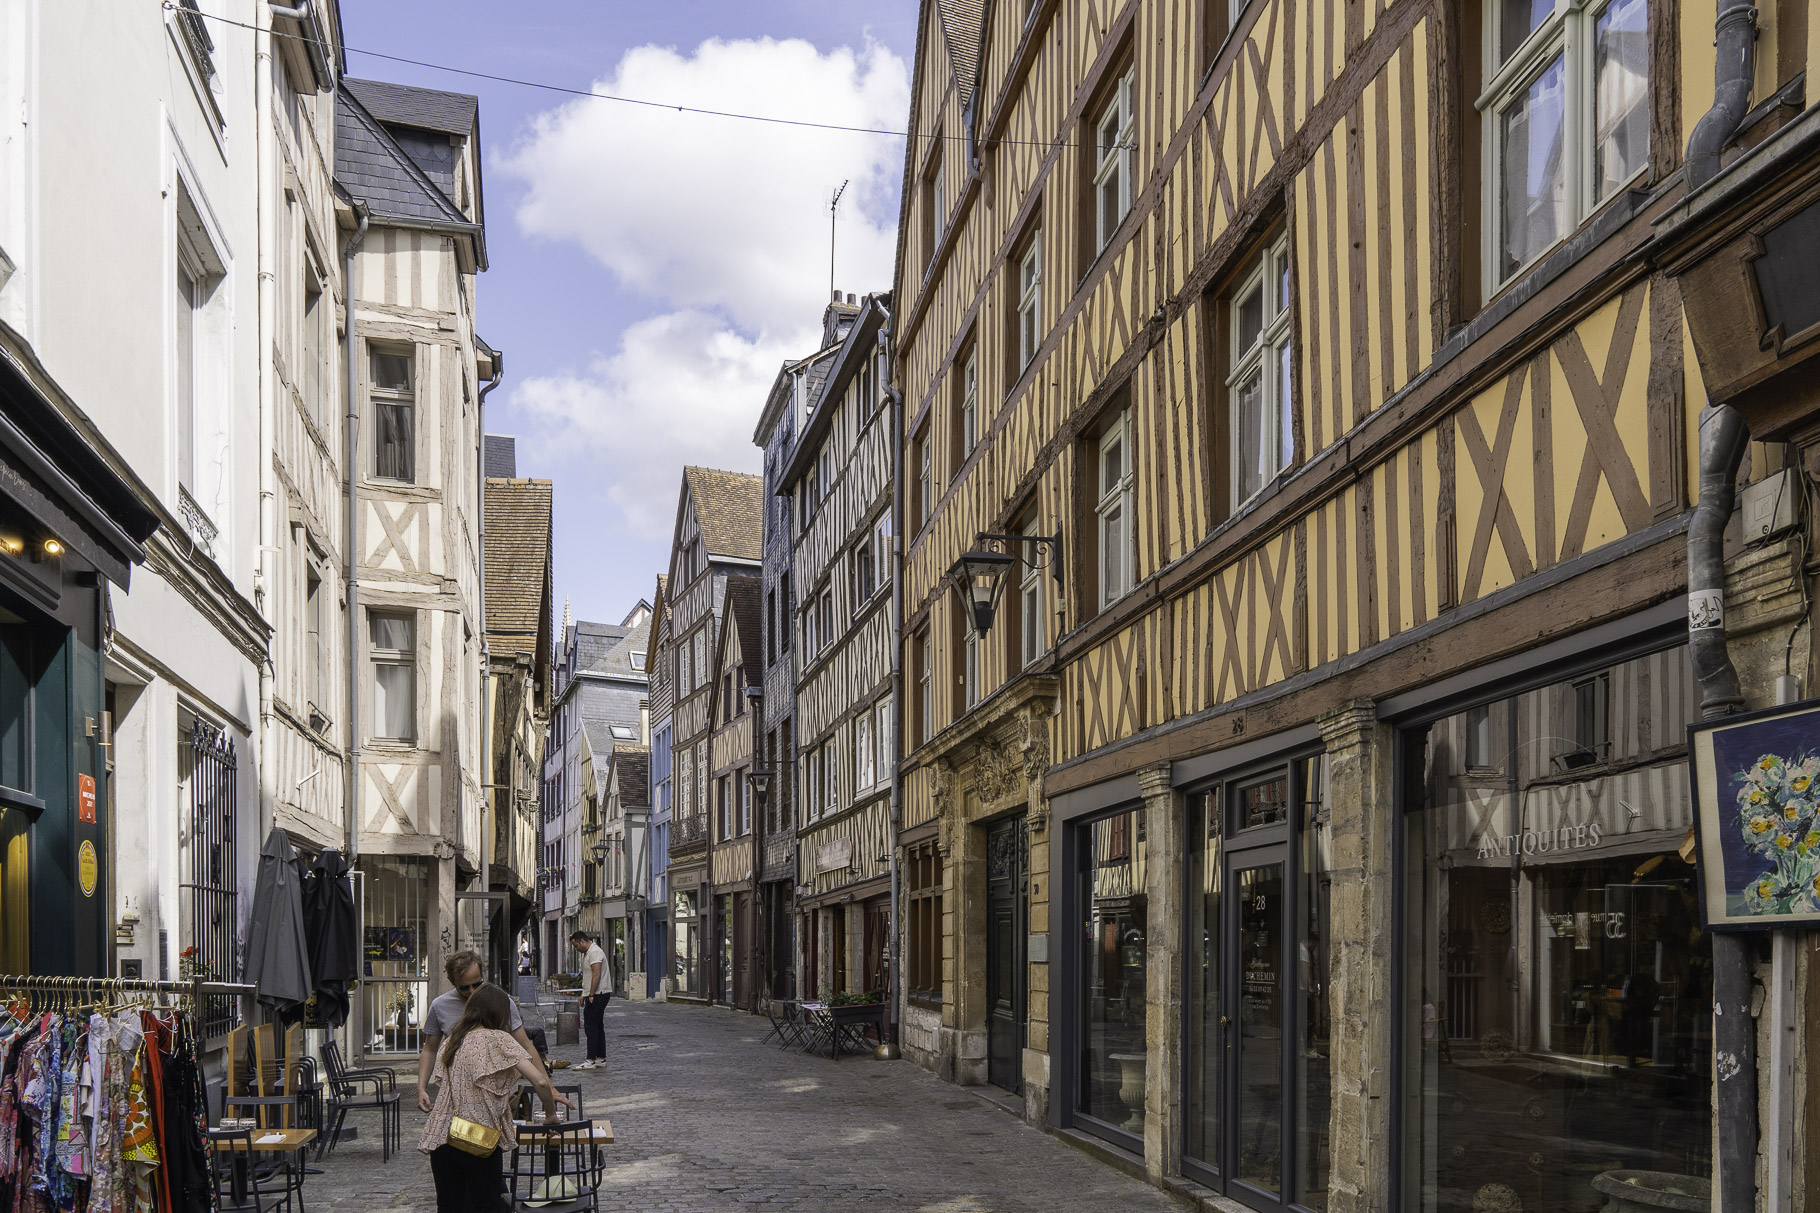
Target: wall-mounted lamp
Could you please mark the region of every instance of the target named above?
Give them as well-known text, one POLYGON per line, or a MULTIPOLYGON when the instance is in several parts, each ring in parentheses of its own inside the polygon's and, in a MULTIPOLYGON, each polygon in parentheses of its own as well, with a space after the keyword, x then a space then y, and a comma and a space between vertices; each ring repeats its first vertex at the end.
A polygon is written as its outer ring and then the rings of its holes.
POLYGON ((754 768, 746 772, 746 778, 757 807, 762 810, 766 805, 774 773, 770 769, 754 768))
POLYGON ((1061 583, 1062 534, 1059 530, 1055 535, 1039 536, 979 532, 976 536, 977 547, 961 555, 950 571, 974 632, 983 638, 990 631, 1004 587, 1005 577, 1020 561, 1037 570, 1048 569, 1056 583, 1061 583), (1028 544, 1031 550, 1028 555, 1023 554, 1020 546, 1028 544))

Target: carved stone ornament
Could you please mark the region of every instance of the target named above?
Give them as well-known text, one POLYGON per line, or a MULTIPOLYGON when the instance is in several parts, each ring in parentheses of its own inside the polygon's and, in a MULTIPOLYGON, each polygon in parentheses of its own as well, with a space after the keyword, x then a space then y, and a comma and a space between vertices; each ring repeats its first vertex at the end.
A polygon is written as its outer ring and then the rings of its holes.
POLYGON ((971 765, 969 787, 982 802, 996 802, 1014 791, 1022 776, 1022 769, 1013 749, 1002 738, 988 738, 982 742, 976 751, 971 765))

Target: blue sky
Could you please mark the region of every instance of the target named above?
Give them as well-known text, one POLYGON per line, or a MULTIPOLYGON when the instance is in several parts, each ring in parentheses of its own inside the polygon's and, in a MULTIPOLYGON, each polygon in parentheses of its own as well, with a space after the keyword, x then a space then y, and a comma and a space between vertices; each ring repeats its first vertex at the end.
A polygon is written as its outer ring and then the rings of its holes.
POLYGON ((757 471, 759 451, 749 441, 765 392, 783 359, 811 352, 829 279, 827 199, 842 180, 853 180, 842 206, 835 283, 851 293, 888 289, 904 147, 900 139, 754 124, 574 97, 379 59, 361 49, 505 76, 683 104, 891 129, 904 128, 917 6, 909 0, 846 4, 808 0, 756 3, 697 0, 655 5, 548 0, 507 4, 477 0, 343 0, 350 74, 478 94, 490 268, 479 280, 479 332, 505 355, 506 382, 488 398, 487 430, 518 437, 518 474, 554 480, 557 611, 567 595, 576 617, 616 623, 652 586, 666 559, 683 463, 757 471))

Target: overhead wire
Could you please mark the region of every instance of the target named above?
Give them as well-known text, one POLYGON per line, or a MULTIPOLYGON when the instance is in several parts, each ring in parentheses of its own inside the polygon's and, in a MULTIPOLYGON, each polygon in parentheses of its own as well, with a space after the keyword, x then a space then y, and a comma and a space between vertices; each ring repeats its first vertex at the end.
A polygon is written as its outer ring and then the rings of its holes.
MULTIPOLYGON (((682 113, 810 129, 929 141, 965 142, 965 135, 911 133, 903 130, 807 120, 658 101, 497 74, 351 46, 342 45, 343 52, 466 77, 582 98, 589 98, 682 113)), ((257 32, 262 27, 228 17, 184 8, 183 13, 214 22, 257 32)), ((1003 138, 992 140, 994 144, 1052 149, 1066 144, 1066 140, 1025 140, 1003 138)), ((305 36, 274 30, 267 31, 273 36, 305 41, 305 36)), ((166 11, 177 11, 175 0, 161 0, 166 11)))

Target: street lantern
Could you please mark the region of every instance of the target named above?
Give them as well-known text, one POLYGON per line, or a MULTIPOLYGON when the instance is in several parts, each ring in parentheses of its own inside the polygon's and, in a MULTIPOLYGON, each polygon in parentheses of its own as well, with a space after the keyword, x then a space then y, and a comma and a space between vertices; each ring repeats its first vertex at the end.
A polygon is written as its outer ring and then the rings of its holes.
POLYGON ((594 845, 591 849, 591 853, 593 858, 597 864, 603 862, 608 850, 608 846, 605 842, 601 842, 594 845))
POLYGON ((756 806, 762 810, 766 804, 774 773, 770 770, 756 768, 748 770, 746 777, 756 806))
POLYGON ((974 549, 962 554, 952 569, 956 589, 961 598, 973 631, 982 638, 988 633, 992 625, 999 598, 1003 591, 1005 575, 1016 565, 1016 558, 1006 552, 981 549, 974 549))

